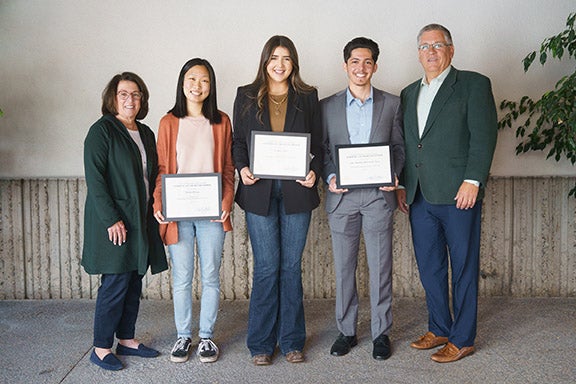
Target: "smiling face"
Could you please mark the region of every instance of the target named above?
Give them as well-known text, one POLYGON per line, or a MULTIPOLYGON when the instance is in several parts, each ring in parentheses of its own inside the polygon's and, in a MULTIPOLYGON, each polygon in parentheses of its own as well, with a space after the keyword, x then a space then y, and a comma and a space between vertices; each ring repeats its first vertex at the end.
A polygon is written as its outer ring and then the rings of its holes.
POLYGON ((134 122, 140 110, 141 104, 141 93, 139 87, 134 81, 122 80, 118 83, 115 101, 116 106, 117 116, 122 122, 134 122))
POLYGON ((444 70, 450 66, 454 52, 454 48, 451 44, 438 49, 433 48, 432 45, 436 43, 441 43, 446 44, 447 42, 443 33, 439 30, 432 30, 422 33, 418 45, 428 44, 430 47, 427 51, 419 50, 419 60, 426 74, 426 78, 428 82, 440 75, 444 70))
POLYGON ((292 60, 288 49, 281 46, 277 46, 274 50, 266 66, 267 77, 269 82, 278 84, 287 82, 292 72, 293 68, 292 60))
POLYGON ((347 73, 350 88, 357 87, 363 87, 370 86, 372 76, 377 70, 377 66, 372 57, 372 51, 367 48, 357 48, 352 50, 349 58, 344 64, 344 68, 347 73))
POLYGON ((210 77, 208 69, 202 65, 195 65, 188 70, 184 76, 182 89, 187 100, 187 103, 202 104, 210 94, 210 77))

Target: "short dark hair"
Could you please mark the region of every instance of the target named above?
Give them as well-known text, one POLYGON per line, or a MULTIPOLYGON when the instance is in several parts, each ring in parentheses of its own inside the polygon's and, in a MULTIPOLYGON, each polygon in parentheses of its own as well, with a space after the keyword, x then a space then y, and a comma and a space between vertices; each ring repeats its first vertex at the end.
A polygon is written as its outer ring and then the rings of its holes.
POLYGON ((137 74, 130 72, 123 72, 116 75, 109 81, 102 94, 102 104, 101 111, 103 115, 110 114, 116 116, 118 113, 116 107, 116 97, 118 85, 120 81, 130 81, 136 83, 142 96, 140 104, 140 109, 136 117, 136 120, 141 120, 147 116, 149 110, 149 106, 148 102, 149 98, 149 93, 147 87, 142 79, 137 74))
POLYGON ((366 48, 370 50, 372 54, 372 58, 375 64, 377 62, 380 51, 379 50, 378 44, 374 41, 368 38, 364 37, 357 37, 347 43, 343 50, 344 62, 346 62, 350 58, 352 50, 359 48, 366 48))
POLYGON ((175 106, 167 113, 171 113, 176 117, 181 118, 187 116, 187 100, 183 90, 184 78, 187 72, 194 66, 204 66, 207 70, 209 74, 210 86, 209 96, 203 101, 202 110, 202 114, 209 120, 211 124, 217 124, 221 122, 221 115, 218 110, 217 105, 216 79, 214 70, 210 63, 206 60, 201 58, 194 58, 187 61, 183 66, 180 72, 177 84, 175 106))
POLYGON ((442 25, 433 23, 434 24, 429 24, 423 27, 419 32, 417 36, 417 44, 420 44, 420 38, 423 33, 436 30, 442 32, 447 43, 449 44, 453 44, 452 37, 450 32, 447 28, 442 25))

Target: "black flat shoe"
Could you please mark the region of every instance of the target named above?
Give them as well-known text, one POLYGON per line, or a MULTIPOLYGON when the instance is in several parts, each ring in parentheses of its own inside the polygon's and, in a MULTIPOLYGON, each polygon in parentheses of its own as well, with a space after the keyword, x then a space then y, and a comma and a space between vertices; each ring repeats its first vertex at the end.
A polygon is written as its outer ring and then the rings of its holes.
POLYGON ((373 358, 379 360, 384 360, 388 359, 391 355, 391 345, 388 335, 382 334, 376 338, 373 342, 374 349, 373 350, 373 358))
POLYGON ((351 349, 353 347, 357 345, 357 336, 346 336, 340 333, 338 337, 332 346, 330 351, 331 355, 336 356, 342 356, 347 354, 351 349))
POLYGON ((132 348, 126 347, 120 344, 117 345, 116 352, 117 355, 136 356, 147 358, 151 358, 156 357, 160 354, 157 350, 147 347, 142 343, 136 348, 132 348))
POLYGON ((103 359, 100 359, 94 349, 90 357, 90 361, 96 365, 106 370, 117 371, 122 369, 123 365, 121 361, 112 353, 107 354, 103 359))

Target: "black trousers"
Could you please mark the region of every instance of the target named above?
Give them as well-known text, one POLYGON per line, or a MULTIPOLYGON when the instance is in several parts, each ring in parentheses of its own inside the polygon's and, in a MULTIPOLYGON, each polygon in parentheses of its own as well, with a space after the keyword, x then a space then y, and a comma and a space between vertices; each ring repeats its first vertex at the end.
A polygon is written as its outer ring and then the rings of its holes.
POLYGON ((138 274, 136 270, 131 272, 116 274, 103 274, 101 277, 101 284, 98 290, 94 320, 94 337, 93 346, 101 348, 112 348, 115 336, 119 339, 133 339, 135 334, 135 324, 138 316, 142 286, 142 280, 143 276, 138 274))

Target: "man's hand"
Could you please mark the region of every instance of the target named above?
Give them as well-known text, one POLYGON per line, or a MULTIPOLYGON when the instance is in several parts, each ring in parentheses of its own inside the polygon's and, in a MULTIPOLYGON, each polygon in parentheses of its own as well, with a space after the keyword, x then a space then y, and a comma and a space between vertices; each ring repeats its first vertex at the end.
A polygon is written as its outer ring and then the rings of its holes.
POLYGON ((348 189, 345 189, 337 188, 336 180, 336 176, 334 176, 330 179, 329 184, 329 191, 333 193, 340 194, 348 192, 348 189))
POLYGON ((469 209, 474 207, 479 191, 479 187, 478 187, 471 183, 464 181, 461 185, 455 198, 456 202, 456 207, 459 209, 469 209))
POLYGON ((399 210, 404 213, 407 214, 409 213, 409 206, 406 201, 406 190, 402 188, 398 189, 396 189, 396 194, 398 205, 399 210))

